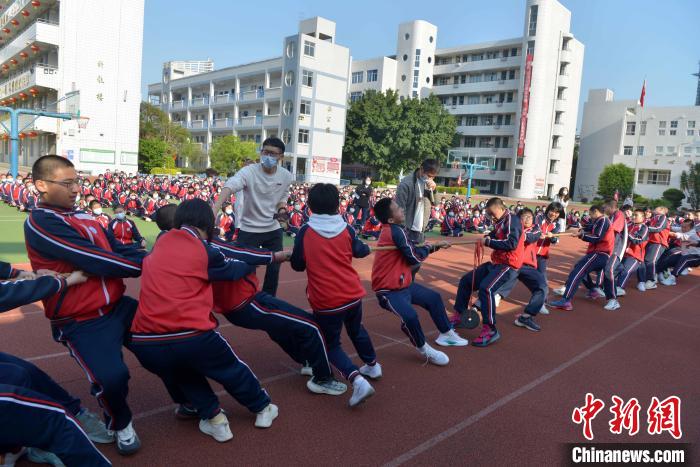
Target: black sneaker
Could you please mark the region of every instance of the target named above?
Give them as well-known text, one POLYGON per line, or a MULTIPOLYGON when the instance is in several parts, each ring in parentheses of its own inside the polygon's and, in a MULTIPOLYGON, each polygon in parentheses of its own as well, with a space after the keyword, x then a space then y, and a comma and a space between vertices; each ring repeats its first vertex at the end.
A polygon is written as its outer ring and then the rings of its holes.
POLYGON ((189 405, 184 404, 180 404, 175 410, 175 415, 177 419, 185 420, 194 419, 198 419, 200 418, 195 408, 189 405))
POLYGON ((538 332, 541 330, 540 326, 535 322, 532 316, 522 314, 516 319, 514 323, 516 326, 525 328, 531 331, 538 332))

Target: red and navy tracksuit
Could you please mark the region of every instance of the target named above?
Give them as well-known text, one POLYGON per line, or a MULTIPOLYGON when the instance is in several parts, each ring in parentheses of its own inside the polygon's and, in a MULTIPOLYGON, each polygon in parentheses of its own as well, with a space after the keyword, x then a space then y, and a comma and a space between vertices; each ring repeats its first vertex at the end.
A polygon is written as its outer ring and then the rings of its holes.
POLYGON ((498 294, 505 298, 509 296, 514 286, 517 279, 527 287, 531 294, 529 302, 524 309, 524 312, 532 316, 536 316, 544 304, 547 292, 547 283, 545 277, 539 269, 537 252, 542 233, 540 227, 536 222, 531 227, 523 230, 524 239, 523 259, 523 263, 516 276, 498 290, 498 294))
POLYGON ((229 214, 222 212, 217 216, 216 224, 220 230, 224 232, 223 236, 227 241, 231 241, 234 235, 235 230, 234 228, 235 222, 233 214, 229 214))
POLYGON ((296 235, 303 224, 306 222, 304 214, 298 210, 294 210, 289 214, 289 218, 287 224, 287 233, 291 235, 292 234, 296 235))
POLYGON ((123 246, 89 214, 41 204, 28 215, 24 228, 26 247, 33 270, 46 269, 65 274, 79 269, 90 275, 86 282, 69 288, 43 299, 45 315, 51 320, 53 336, 56 341, 65 345, 86 374, 92 386, 91 391, 102 407, 108 429, 121 430, 129 424, 132 417, 127 402, 129 372, 121 353, 137 306, 136 300, 124 295, 125 289, 123 278, 140 276, 144 252, 123 246))
POLYGON ((614 245, 612 253, 601 273, 598 274, 597 281, 597 288, 603 285, 603 289, 609 291, 610 295, 606 292, 606 299, 617 299, 617 294, 615 280, 621 261, 627 248, 628 236, 628 226, 623 212, 618 210, 610 216, 611 228, 614 233, 614 245))
POLYGON ((109 224, 108 228, 110 232, 121 245, 141 248, 141 244, 143 239, 136 225, 132 220, 128 219, 118 220, 120 219, 113 219, 109 224))
POLYGON ((111 220, 109 216, 107 214, 101 213, 103 214, 97 215, 92 214, 95 219, 104 229, 108 229, 109 224, 111 220))
POLYGON ((537 268, 544 277, 545 282, 548 282, 547 277, 547 263, 549 255, 549 250, 552 245, 558 243, 558 237, 547 238, 546 234, 550 233, 555 234, 560 232, 560 224, 558 220, 554 221, 550 221, 545 215, 540 215, 536 217, 535 222, 540 228, 542 235, 537 242, 537 268))
POLYGON ((502 286, 517 277, 518 270, 522 266, 524 250, 524 237, 521 221, 517 215, 506 211, 504 215, 493 224, 493 230, 487 235, 485 245, 492 248, 491 261, 480 265, 477 269, 466 274, 460 279, 455 304, 455 310, 460 313, 465 313, 469 298, 472 292, 472 280, 479 289, 479 298, 481 305, 482 323, 495 326, 496 312, 495 295, 502 286))
MULTIPOLYGON (((0 453, 12 452, 18 446, 34 447, 56 454, 66 465, 106 466, 111 464, 95 447, 74 417, 81 409, 80 400, 72 396, 35 365, 12 355, 0 352, 0 453)), ((60 293, 66 289, 65 279, 44 275, 35 280, 0 281, 0 313, 60 293)), ((0 279, 16 278, 16 272, 6 263, 0 263, 0 279)))
POLYGON ((648 226, 649 237, 646 247, 644 260, 645 264, 647 280, 656 282, 657 278, 657 264, 661 256, 668 247, 668 240, 670 229, 670 225, 666 216, 657 214, 650 219, 648 226))
POLYGON ((354 228, 346 224, 340 216, 313 215, 308 223, 302 226, 296 237, 291 262, 292 268, 296 271, 307 271, 308 280, 307 296, 315 318, 321 329, 325 339, 330 362, 347 379, 351 381, 360 374, 358 368, 341 347, 340 338, 343 326, 363 362, 369 365, 376 364, 376 354, 369 335, 362 324, 362 300, 365 294, 359 275, 352 266, 352 258, 361 258, 369 255, 371 249, 357 238, 354 228), (326 219, 341 226, 338 231, 318 233, 313 226, 314 216, 318 219, 326 219))
MULTIPOLYGON (((573 298, 582 280, 587 288, 591 289, 596 286, 588 276, 591 272, 599 272, 605 267, 614 249, 615 236, 610 220, 607 216, 602 215, 592 223, 581 239, 589 244, 586 255, 575 264, 567 279, 564 297, 565 301, 569 301, 573 298)), ((614 295, 610 288, 616 287, 608 281, 604 281, 605 292, 606 298, 612 298, 614 295)))
POLYGON ((453 215, 449 215, 442 221, 441 228, 441 235, 446 236, 455 237, 459 237, 463 236, 462 229, 463 231, 463 226, 461 222, 453 215))
MULTIPOLYGON (((258 279, 254 271, 237 281, 213 283, 214 311, 223 314, 226 319, 234 325, 248 329, 262 330, 288 354, 292 359, 301 364, 308 363, 313 369, 314 376, 320 378, 332 377, 332 370, 321 329, 315 321, 312 315, 259 289, 258 279)), ((273 252, 259 249, 254 250, 242 248, 214 239, 211 244, 220 250, 225 256, 242 261, 250 265, 267 265, 273 262, 273 252)))
POLYGON ((412 266, 422 263, 433 250, 430 246, 416 246, 410 241, 404 228, 395 224, 383 224, 377 245, 379 247, 394 246, 398 249, 377 251, 374 260, 372 271, 372 288, 375 292, 381 307, 395 314, 401 321, 401 329, 407 335, 414 346, 421 349, 425 344, 425 337, 416 312, 412 305, 420 306, 428 310, 435 325, 442 334, 449 331, 451 327, 447 317, 444 303, 440 294, 412 281, 412 266))
MULTIPOLYGON (((378 241, 380 235, 382 226, 378 219, 374 216, 371 216, 365 223, 361 233, 361 236, 368 239, 371 237, 378 241)), ((352 225, 352 223, 348 220, 348 224, 352 225)))
POLYGON ((617 269, 616 282, 616 286, 624 289, 630 276, 636 271, 638 272, 638 278, 639 282, 645 282, 646 277, 644 264, 645 248, 648 238, 648 228, 643 222, 639 224, 632 224, 627 228, 628 240, 628 244, 621 263, 617 269))
POLYGON ((270 404, 270 398, 248 366, 239 359, 227 341, 216 329, 218 323, 211 312, 214 308, 212 281, 229 281, 241 279, 255 269, 242 262, 226 258, 220 251, 208 245, 192 227, 184 227, 168 231, 159 237, 150 254, 144 259, 139 306, 132 323, 130 348, 144 367, 161 378, 174 401, 181 404, 189 403, 196 409, 201 419, 210 419, 220 412, 219 400, 209 385, 207 377, 217 381, 240 403, 255 414, 270 404))

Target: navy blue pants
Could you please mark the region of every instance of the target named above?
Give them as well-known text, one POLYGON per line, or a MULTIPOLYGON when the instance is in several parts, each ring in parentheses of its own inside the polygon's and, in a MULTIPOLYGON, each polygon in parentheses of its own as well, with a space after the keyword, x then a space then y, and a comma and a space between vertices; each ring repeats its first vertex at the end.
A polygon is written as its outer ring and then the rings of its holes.
MULTIPOLYGON (((262 248, 276 252, 283 250, 283 232, 282 227, 268 232, 247 232, 239 229, 237 240, 238 244, 252 248, 262 248)), ((266 270, 262 290, 273 296, 276 296, 279 279, 279 274, 281 263, 274 262, 266 266, 266 270)))
POLYGON ((601 280, 606 297, 606 299, 616 299, 617 295, 615 281, 616 273, 621 263, 620 258, 613 253, 608 259, 601 274, 599 274, 598 284, 599 288, 601 280))
POLYGON ((209 378, 220 383, 231 396, 253 413, 259 412, 270 403, 270 398, 266 391, 262 389, 257 378, 248 366, 239 359, 223 336, 214 330, 201 333, 196 333, 187 337, 179 337, 170 339, 142 338, 136 335, 132 336, 130 347, 143 367, 160 377, 167 387, 177 387, 196 410, 201 419, 210 419, 219 413, 220 409, 219 401, 206 378, 209 378))
POLYGON ((656 243, 649 243, 646 245, 645 260, 646 276, 647 280, 650 280, 656 282, 657 278, 657 274, 659 271, 657 267, 659 259, 662 256, 666 249, 663 245, 656 243))
POLYGON ((455 304, 455 310, 459 312, 465 312, 468 304, 469 297, 472 292, 472 278, 474 278, 475 287, 478 287, 478 294, 481 305, 482 323, 495 326, 496 314, 495 295, 500 287, 517 277, 517 270, 505 265, 488 262, 481 265, 476 269, 464 275, 459 282, 455 304))
POLYGON ((589 273, 600 271, 605 267, 610 256, 605 253, 596 252, 587 254, 577 262, 567 278, 564 299, 570 301, 574 296, 581 282, 585 280, 585 286, 590 289, 596 286, 588 277, 589 273))
POLYGON ((425 337, 417 314, 413 305, 420 306, 428 311, 435 325, 441 333, 449 332, 450 324, 446 314, 446 309, 440 294, 419 284, 413 283, 407 288, 395 291, 377 292, 377 296, 380 306, 398 316, 401 321, 401 329, 409 338, 413 345, 420 349, 425 343, 425 337))
MULTIPOLYGON (((643 266, 641 262, 634 258, 629 256, 625 256, 620 264, 618 265, 616 273, 616 286, 624 289, 629 279, 636 270, 637 272, 641 264, 643 266)), ((639 282, 643 282, 639 277, 639 273, 638 278, 639 282)))
POLYGON ((668 269, 674 268, 677 264, 679 260, 678 256, 680 256, 682 251, 680 248, 674 248, 670 249, 667 249, 659 258, 657 262, 657 272, 662 273, 668 269))
POLYGON ((677 276, 685 269, 688 267, 694 267, 700 265, 700 255, 689 254, 687 255, 683 255, 679 253, 668 255, 664 260, 662 264, 660 261, 658 269, 660 271, 664 271, 667 269, 672 269, 672 275, 677 276))
POLYGON ((126 342, 138 302, 131 297, 123 296, 111 312, 104 316, 91 320, 79 322, 73 321, 52 325, 54 339, 68 347, 71 355, 83 369, 91 385, 91 392, 97 399, 103 410, 107 428, 113 430, 121 430, 131 422, 132 414, 127 403, 129 372, 123 358, 122 347, 126 342))
POLYGON ((315 377, 328 377, 332 375, 332 370, 321 330, 312 315, 301 309, 274 297, 264 292, 259 292, 250 303, 240 309, 224 314, 228 321, 237 326, 249 329, 265 331, 273 341, 277 343, 292 359, 301 364, 308 362, 313 369, 315 377))
POLYGON ((3 444, 0 448, 0 452, 9 452, 9 448, 17 446, 35 447, 56 454, 67 466, 110 466, 111 464, 92 443, 68 409, 46 395, 28 388, 6 384, 0 384, 0 438, 3 444))
POLYGON ((498 289, 497 293, 504 298, 508 296, 514 287, 517 279, 532 293, 530 299, 523 312, 535 317, 539 312, 544 304, 547 293, 547 282, 540 270, 528 265, 523 265, 512 279, 498 289))
POLYGON ((329 359, 332 364, 347 380, 352 381, 359 373, 358 367, 352 361, 342 348, 340 338, 343 326, 345 326, 346 331, 361 360, 366 364, 374 365, 376 361, 376 354, 370 338, 362 323, 362 300, 338 312, 330 313, 314 312, 314 318, 322 330, 326 343, 329 359))

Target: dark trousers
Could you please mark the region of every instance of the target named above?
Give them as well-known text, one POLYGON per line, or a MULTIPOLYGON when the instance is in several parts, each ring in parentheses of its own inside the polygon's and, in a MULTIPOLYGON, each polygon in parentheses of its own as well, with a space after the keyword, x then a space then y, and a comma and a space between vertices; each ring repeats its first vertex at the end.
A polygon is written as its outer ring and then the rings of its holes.
POLYGON ((110 466, 111 464, 92 443, 68 409, 46 395, 28 388, 0 383, 0 438, 3 444, 0 448, 0 452, 6 452, 16 446, 34 447, 56 454, 67 466, 110 466))
POLYGON ((656 268, 659 273, 662 273, 668 269, 674 268, 679 261, 678 256, 680 256, 682 251, 680 248, 673 248, 671 249, 667 249, 659 258, 657 262, 657 268, 656 268))
POLYGON ((655 243, 648 243, 646 247, 645 257, 646 279, 656 282, 658 270, 657 265, 659 259, 666 249, 663 245, 655 243))
POLYGON ((195 407, 201 419, 210 419, 220 412, 219 400, 206 379, 209 378, 220 383, 231 396, 253 413, 263 410, 270 402, 270 398, 266 391, 262 389, 257 378, 248 366, 239 359, 223 336, 213 330, 192 336, 154 342, 134 337, 129 345, 143 367, 160 377, 167 387, 178 387, 191 405, 195 407))
POLYGON ((68 410, 71 414, 77 415, 81 408, 81 401, 71 395, 48 375, 40 369, 31 363, 7 353, 0 352, 0 384, 5 384, 27 388, 47 396, 52 400, 57 402, 68 410))
POLYGON ((677 276, 685 269, 688 267, 694 267, 700 265, 700 255, 691 254, 685 255, 678 253, 667 256, 664 260, 662 267, 660 262, 658 269, 660 271, 664 271, 667 269, 672 269, 672 275, 677 276))
POLYGON ((468 304, 469 297, 472 292, 472 280, 479 291, 478 294, 481 305, 482 322, 485 324, 495 325, 496 308, 495 301, 495 295, 500 287, 517 277, 517 270, 505 265, 488 262, 481 265, 476 269, 464 275, 459 282, 455 304, 455 309, 459 312, 465 312, 468 304))
MULTIPOLYGON (((253 248, 262 248, 274 251, 281 251, 283 248, 283 230, 280 228, 273 231, 260 233, 247 232, 242 230, 239 231, 237 241, 239 244, 253 248)), ((275 297, 277 291, 279 278, 280 263, 274 262, 267 266, 264 280, 262 290, 275 297)))
POLYGON ((497 293, 503 297, 507 297, 515 286, 516 280, 521 282, 530 291, 531 295, 530 299, 523 311, 532 316, 536 316, 544 304, 547 293, 547 284, 544 275, 537 269, 528 265, 523 265, 518 271, 516 275, 507 283, 501 286, 497 293))
MULTIPOLYGON (((629 256, 625 256, 620 264, 618 265, 616 273, 616 286, 624 289, 629 279, 634 272, 643 264, 635 258, 629 256)), ((640 278, 638 282, 643 282, 640 278)))
POLYGON ((421 349, 425 344, 425 337, 417 314, 413 305, 420 306, 428 311, 435 325, 441 333, 449 332, 450 324, 446 314, 446 309, 440 294, 419 284, 413 283, 408 287, 400 290, 376 293, 381 307, 397 315, 401 321, 401 329, 407 335, 414 346, 421 349))
POLYGON ((567 278, 564 299, 570 301, 576 293, 581 282, 585 280, 586 287, 591 288, 596 287, 588 277, 591 272, 601 271, 607 263, 609 256, 608 254, 596 252, 587 254, 577 262, 567 278))
POLYGON ((360 358, 364 363, 372 365, 376 362, 376 354, 368 333, 362 324, 362 302, 360 302, 338 312, 330 313, 314 312, 314 318, 321 328, 326 342, 329 359, 333 366, 347 379, 351 381, 359 374, 358 368, 342 348, 340 341, 340 336, 344 325, 348 335, 360 358))
POLYGON ((91 385, 91 392, 97 399, 103 410, 107 428, 113 430, 121 430, 131 422, 132 414, 127 402, 129 371, 123 359, 122 348, 127 338, 138 303, 131 297, 123 296, 109 314, 95 319, 79 322, 73 321, 52 326, 54 339, 67 347, 71 355, 85 372, 91 385))
POLYGON ((370 208, 368 207, 364 207, 356 206, 360 209, 360 213, 357 213, 356 224, 357 228, 361 230, 370 216, 370 208))
MULTIPOLYGON (((546 285, 548 284, 547 269, 547 264, 548 258, 543 257, 541 256, 537 256, 537 269, 542 275, 544 279, 546 285)), ((545 299, 548 293, 548 285, 545 291, 545 299)))
POLYGON ((597 287, 602 286, 607 299, 616 299, 617 297, 615 282, 616 273, 620 264, 620 258, 613 253, 608 259, 602 271, 598 276, 597 287))
POLYGON ((321 330, 312 315, 303 310, 263 292, 259 292, 252 301, 242 308, 225 314, 228 321, 237 326, 249 329, 265 331, 273 341, 277 343, 292 359, 301 364, 308 362, 313 368, 314 376, 323 378, 333 375, 321 330))

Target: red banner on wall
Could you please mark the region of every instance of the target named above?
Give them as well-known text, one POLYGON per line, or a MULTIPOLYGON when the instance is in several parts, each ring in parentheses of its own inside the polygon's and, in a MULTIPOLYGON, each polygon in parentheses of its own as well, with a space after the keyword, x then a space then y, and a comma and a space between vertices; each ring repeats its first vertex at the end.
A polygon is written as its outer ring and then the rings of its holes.
POLYGON ((527 128, 527 119, 529 107, 530 88, 532 71, 533 54, 528 54, 526 58, 525 73, 523 91, 522 105, 521 109, 520 126, 517 154, 519 158, 524 156, 525 141, 527 128))

